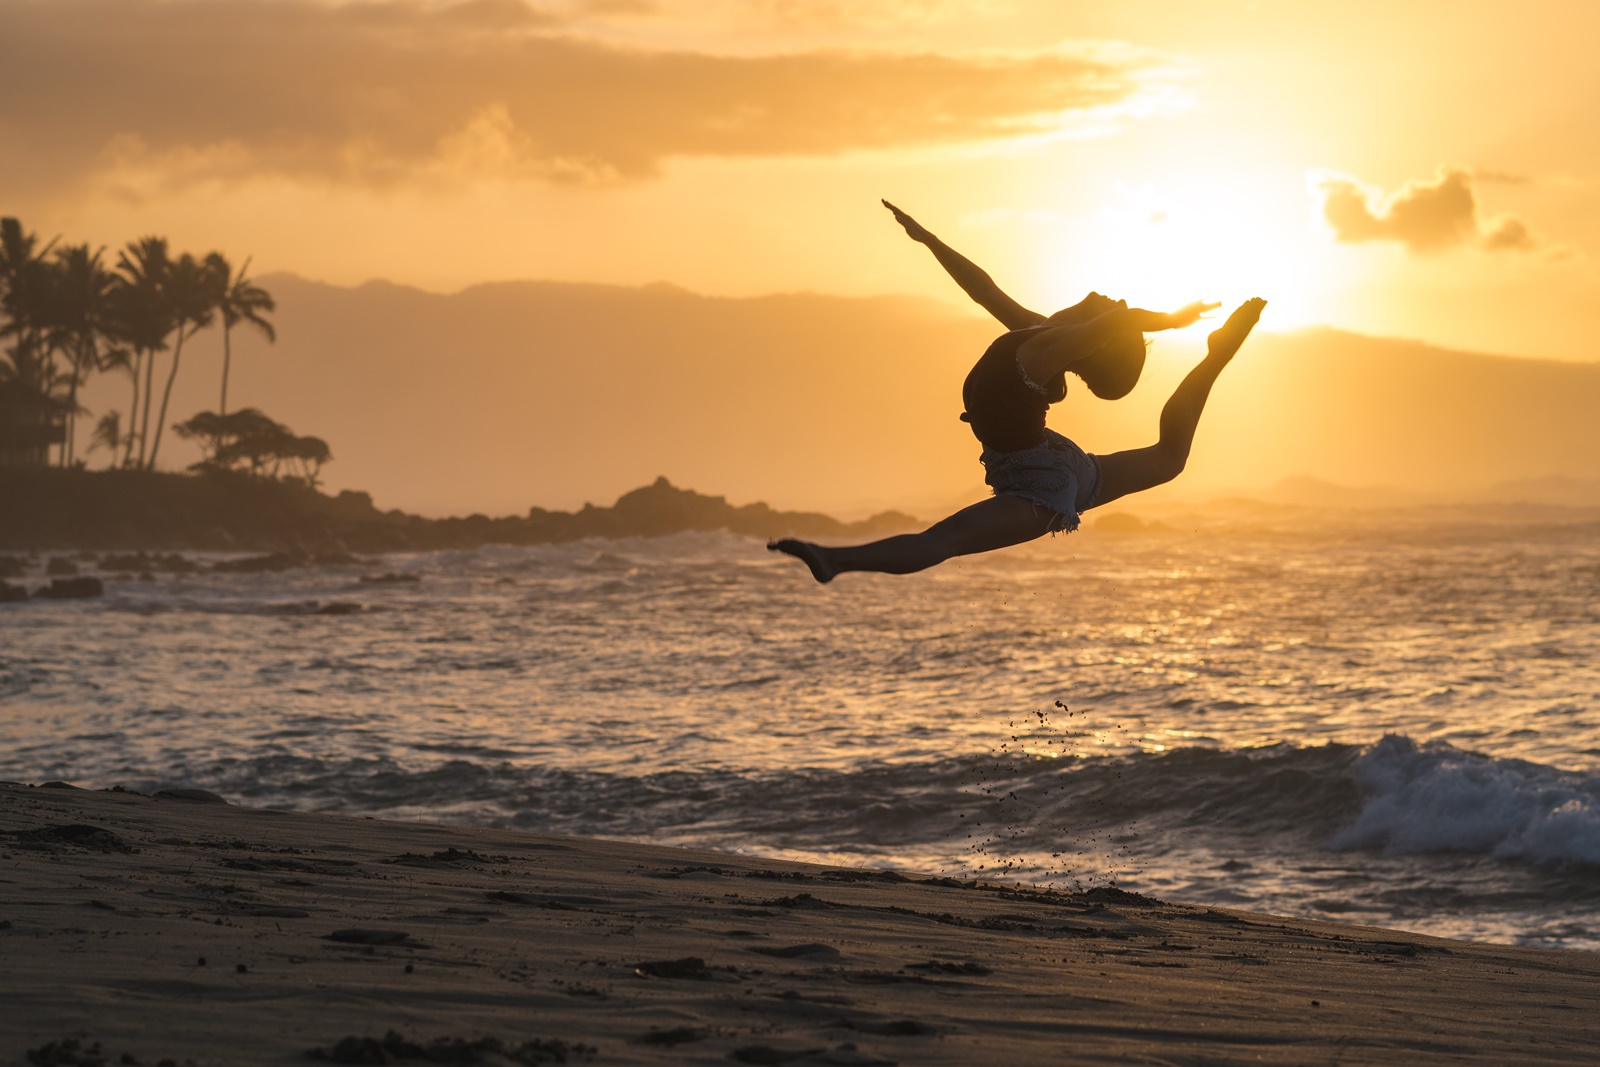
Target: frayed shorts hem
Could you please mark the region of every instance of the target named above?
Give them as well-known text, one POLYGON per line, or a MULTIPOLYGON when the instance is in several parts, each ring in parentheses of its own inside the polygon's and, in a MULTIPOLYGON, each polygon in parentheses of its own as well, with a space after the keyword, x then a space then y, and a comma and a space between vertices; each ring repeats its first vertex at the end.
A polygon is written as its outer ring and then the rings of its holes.
POLYGON ((1099 460, 1062 435, 1046 429, 1046 440, 1032 448, 1009 452, 985 451, 980 458, 986 470, 986 482, 996 496, 1015 496, 1056 513, 1047 532, 1071 532, 1079 527, 1080 513, 1093 506, 1101 485, 1101 469, 1099 460))

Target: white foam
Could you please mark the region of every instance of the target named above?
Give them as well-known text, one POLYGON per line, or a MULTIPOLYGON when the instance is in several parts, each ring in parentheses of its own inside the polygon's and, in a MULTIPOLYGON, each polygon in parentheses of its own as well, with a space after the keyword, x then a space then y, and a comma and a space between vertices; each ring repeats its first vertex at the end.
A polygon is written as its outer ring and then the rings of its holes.
POLYGON ((1331 848, 1381 848, 1392 855, 1459 850, 1539 864, 1600 864, 1600 779, 1521 760, 1499 759, 1460 750, 1442 741, 1419 745, 1408 737, 1388 734, 1358 759, 1354 770, 1366 796, 1358 817, 1329 841, 1331 848))

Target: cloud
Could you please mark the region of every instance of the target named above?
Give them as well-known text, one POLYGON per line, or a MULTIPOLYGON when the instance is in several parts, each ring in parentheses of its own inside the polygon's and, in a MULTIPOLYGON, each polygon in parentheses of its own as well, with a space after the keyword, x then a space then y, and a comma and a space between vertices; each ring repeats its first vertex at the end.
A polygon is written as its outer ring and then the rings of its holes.
POLYGON ((821 51, 749 56, 619 46, 579 35, 557 15, 518 0, 476 0, 444 5, 413 0, 332 5, 310 0, 0 0, 0 142, 11 181, 52 188, 111 171, 176 181, 265 176, 356 183, 402 182, 468 164, 553 180, 626 180, 650 177, 671 157, 819 156, 857 150, 952 144, 1058 129, 1066 116, 1139 104, 1163 56, 1086 47, 966 56, 931 53, 821 51))
MULTIPOLYGON (((1479 220, 1475 184, 1479 177, 1465 168, 1443 167, 1432 180, 1409 180, 1396 192, 1386 197, 1354 178, 1331 172, 1316 172, 1311 175, 1313 194, 1320 197, 1320 212, 1340 242, 1395 241, 1418 253, 1436 252, 1471 243, 1491 251, 1526 250, 1538 244, 1525 223, 1511 215, 1479 220)), ((1512 176, 1495 174, 1487 179, 1506 183, 1512 176)))
POLYGON ((1507 216, 1493 221, 1492 225, 1486 226, 1482 236, 1483 246, 1491 250, 1502 250, 1506 249, 1525 250, 1533 248, 1537 243, 1524 222, 1514 217, 1507 216))
POLYGON ((1014 13, 1017 0, 568 0, 567 10, 575 16, 619 16, 624 18, 669 20, 677 26, 778 28, 812 30, 843 30, 918 27, 961 19, 996 18, 1014 13))
MULTIPOLYGON (((727 20, 753 24, 842 29, 866 27, 877 28, 925 24, 966 18, 991 18, 1011 12, 1016 5, 1008 0, 708 0, 691 1, 687 6, 727 20)), ((674 14, 685 5, 680 1, 674 5, 674 14)))

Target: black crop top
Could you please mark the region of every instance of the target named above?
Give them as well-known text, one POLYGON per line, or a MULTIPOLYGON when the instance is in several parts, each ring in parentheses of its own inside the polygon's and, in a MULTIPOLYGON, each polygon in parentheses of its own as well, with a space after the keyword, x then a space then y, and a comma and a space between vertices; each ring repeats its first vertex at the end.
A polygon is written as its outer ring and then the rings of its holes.
POLYGON ((984 449, 1003 452, 1018 451, 1038 446, 1045 440, 1046 413, 1050 403, 1065 396, 1065 381, 1052 382, 1047 386, 1053 401, 1028 385, 1017 362, 1017 349, 1040 327, 1028 327, 1006 333, 993 342, 968 374, 963 386, 964 413, 960 417, 969 424, 984 449))

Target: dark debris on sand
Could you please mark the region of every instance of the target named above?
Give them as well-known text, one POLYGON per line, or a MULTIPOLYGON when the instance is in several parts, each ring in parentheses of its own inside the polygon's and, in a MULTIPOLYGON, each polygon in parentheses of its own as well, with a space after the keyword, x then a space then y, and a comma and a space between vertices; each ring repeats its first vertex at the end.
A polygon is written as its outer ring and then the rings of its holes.
POLYGON ((652 1030, 633 1039, 631 1043, 671 1048, 681 1044, 705 1040, 709 1035, 709 1030, 687 1027, 677 1028, 652 1030))
POLYGON ((45 827, 29 831, 19 831, 14 834, 19 842, 41 845, 66 845, 105 852, 130 853, 136 851, 126 840, 114 833, 99 827, 85 824, 68 824, 45 827))
POLYGON ((324 940, 342 943, 369 946, 401 946, 413 948, 423 948, 430 947, 421 942, 413 940, 407 932, 397 930, 364 928, 347 928, 334 931, 324 936, 324 940))
POLYGON ((642 977, 703 981, 712 981, 718 977, 715 971, 700 957, 684 957, 677 959, 640 962, 634 966, 635 973, 642 977))
POLYGON ((819 1067, 823 1065, 837 1065, 841 1067, 896 1067, 897 1061, 883 1059, 861 1052, 853 1045, 845 1044, 831 1050, 818 1048, 787 1050, 764 1045, 747 1046, 734 1049, 727 1058, 739 1063, 762 1065, 792 1065, 796 1067, 819 1067))
POLYGON ((592 1059, 596 1051, 592 1046, 555 1039, 537 1039, 510 1046, 494 1038, 483 1038, 471 1041, 455 1038, 439 1038, 425 1045, 412 1042, 391 1029, 382 1039, 352 1036, 346 1037, 329 1049, 318 1047, 305 1052, 308 1058, 342 1064, 399 1064, 403 1063, 472 1064, 521 1064, 526 1065, 565 1064, 571 1061, 592 1059))
POLYGON ((407 852, 383 862, 391 864, 424 867, 449 867, 464 863, 481 864, 506 864, 510 860, 504 856, 487 856, 470 849, 463 850, 451 847, 428 855, 407 852))

